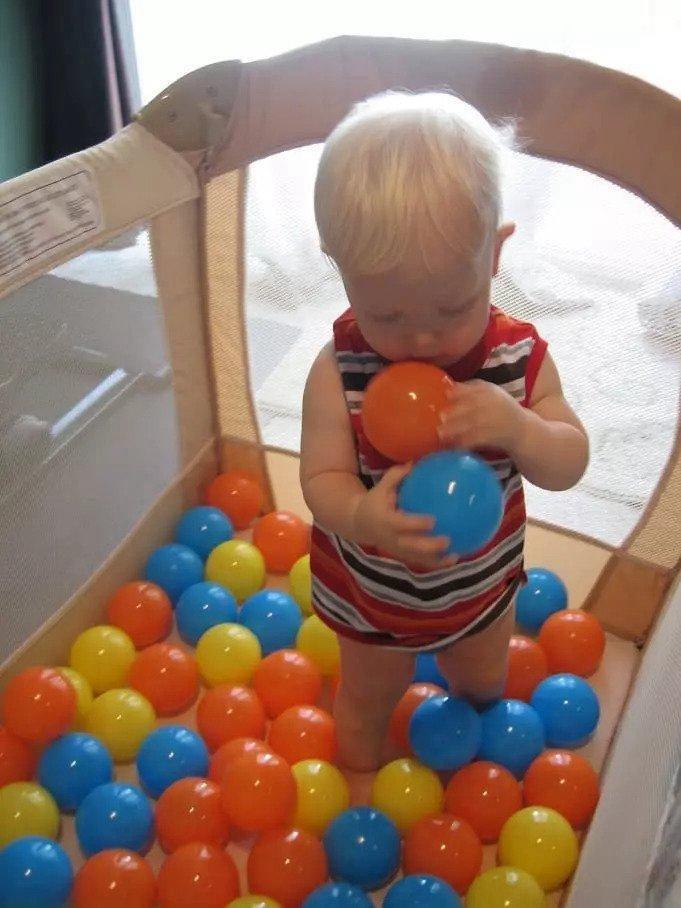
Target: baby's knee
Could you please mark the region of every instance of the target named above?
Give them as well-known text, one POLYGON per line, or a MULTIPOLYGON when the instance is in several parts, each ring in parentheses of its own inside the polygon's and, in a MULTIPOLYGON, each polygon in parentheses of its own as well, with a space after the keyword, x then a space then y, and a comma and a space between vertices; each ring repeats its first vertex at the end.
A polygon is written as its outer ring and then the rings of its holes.
POLYGON ((356 708, 366 711, 389 711, 393 709, 408 687, 413 676, 413 671, 410 665, 407 669, 395 668, 389 672, 373 671, 364 676, 342 674, 338 696, 352 702, 356 708))
POLYGON ((448 657, 438 659, 440 670, 447 679, 453 692, 472 701, 478 705, 492 702, 501 698, 506 685, 508 665, 506 656, 495 660, 490 660, 467 658, 457 658, 454 652, 448 657))

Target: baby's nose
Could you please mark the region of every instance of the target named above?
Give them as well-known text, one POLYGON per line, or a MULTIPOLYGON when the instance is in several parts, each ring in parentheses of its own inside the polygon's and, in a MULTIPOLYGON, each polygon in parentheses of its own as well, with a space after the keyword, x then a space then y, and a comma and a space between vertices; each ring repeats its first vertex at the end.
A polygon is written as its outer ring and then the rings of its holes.
POLYGON ((437 347, 438 341, 437 336, 431 332, 418 332, 414 337, 414 341, 413 342, 416 353, 420 355, 433 355, 437 347))

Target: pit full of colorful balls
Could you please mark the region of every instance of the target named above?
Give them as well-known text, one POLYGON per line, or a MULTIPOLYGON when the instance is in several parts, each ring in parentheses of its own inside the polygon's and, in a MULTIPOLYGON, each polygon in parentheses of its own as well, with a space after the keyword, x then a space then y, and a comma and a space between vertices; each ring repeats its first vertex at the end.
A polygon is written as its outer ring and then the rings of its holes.
POLYGON ((279 511, 261 516, 263 493, 253 476, 236 471, 218 476, 207 490, 206 505, 188 510, 176 526, 173 541, 151 554, 143 577, 125 584, 102 607, 102 624, 85 629, 73 642, 65 666, 27 668, 9 680, 0 703, 0 908, 20 906, 95 908, 185 908, 370 906, 368 894, 388 886, 383 905, 485 908, 545 905, 545 893, 565 884, 578 859, 578 833, 587 826, 599 798, 597 773, 575 749, 589 740, 599 722, 598 698, 585 678, 598 669, 606 640, 594 616, 567 609, 566 589, 551 571, 531 571, 517 601, 520 628, 539 635, 513 637, 506 697, 480 713, 465 701, 448 694, 433 657, 419 657, 414 682, 393 713, 389 734, 399 756, 376 773, 368 804, 353 804, 348 780, 336 765, 335 724, 329 709, 338 680, 339 651, 336 636, 312 613, 308 525, 294 514, 279 511), (73 831, 81 857, 74 862, 58 839, 64 826, 73 831), (498 866, 483 871, 483 845, 496 845, 498 866), (266 588, 274 573, 284 582, 266 588))

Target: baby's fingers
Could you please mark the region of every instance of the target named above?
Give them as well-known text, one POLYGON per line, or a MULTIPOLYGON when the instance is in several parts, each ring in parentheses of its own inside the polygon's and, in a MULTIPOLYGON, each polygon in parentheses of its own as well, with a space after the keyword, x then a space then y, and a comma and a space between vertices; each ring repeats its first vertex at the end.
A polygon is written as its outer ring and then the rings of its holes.
POLYGON ((418 533, 428 533, 435 527, 435 518, 429 515, 422 515, 412 514, 402 511, 396 511, 392 518, 392 524, 393 528, 396 532, 401 534, 418 533))
POLYGON ((449 538, 444 536, 436 536, 436 537, 417 535, 401 534, 397 540, 401 550, 408 556, 413 555, 429 557, 442 557, 449 548, 450 544, 449 538))

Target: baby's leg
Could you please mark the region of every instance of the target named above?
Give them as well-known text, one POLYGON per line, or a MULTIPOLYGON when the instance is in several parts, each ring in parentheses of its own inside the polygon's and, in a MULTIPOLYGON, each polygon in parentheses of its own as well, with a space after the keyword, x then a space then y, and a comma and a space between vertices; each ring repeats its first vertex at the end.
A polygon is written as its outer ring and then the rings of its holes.
POLYGON ((515 610, 512 606, 491 625, 478 633, 462 639, 438 654, 437 659, 440 670, 447 679, 453 692, 468 699, 477 705, 483 705, 501 697, 505 686, 508 667, 508 649, 510 638, 514 629, 515 610))
POLYGON ((382 749, 392 711, 410 683, 414 669, 414 657, 409 654, 374 645, 365 644, 340 637, 341 669, 341 680, 334 704, 340 762, 351 769, 364 772, 371 771, 380 766, 382 749))

